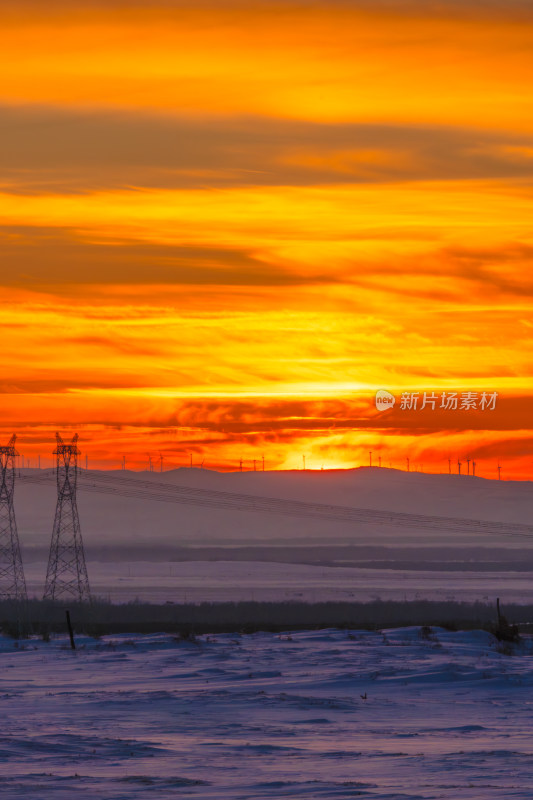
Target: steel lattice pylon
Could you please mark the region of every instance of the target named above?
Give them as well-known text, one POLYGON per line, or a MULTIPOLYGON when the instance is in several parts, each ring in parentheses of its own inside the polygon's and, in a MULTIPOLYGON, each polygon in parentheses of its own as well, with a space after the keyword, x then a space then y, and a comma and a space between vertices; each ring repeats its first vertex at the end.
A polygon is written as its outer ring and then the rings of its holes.
POLYGON ((54 453, 57 457, 57 487, 58 495, 43 599, 55 600, 64 597, 71 598, 81 602, 90 602, 91 598, 76 500, 77 469, 77 457, 80 452, 77 446, 78 434, 74 436, 70 444, 65 444, 60 435, 56 433, 57 447, 54 453))
POLYGON ((16 435, 13 435, 6 446, 0 446, 0 599, 6 599, 27 600, 27 594, 13 503, 15 475, 15 458, 18 454, 15 448, 16 435))

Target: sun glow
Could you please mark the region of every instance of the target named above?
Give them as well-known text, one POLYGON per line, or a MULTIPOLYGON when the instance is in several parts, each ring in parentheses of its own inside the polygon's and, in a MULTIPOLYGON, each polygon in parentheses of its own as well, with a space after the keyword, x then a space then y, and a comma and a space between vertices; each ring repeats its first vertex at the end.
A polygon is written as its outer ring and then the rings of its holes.
POLYGON ((507 475, 530 476, 533 233, 532 78, 533 14, 513 0, 503 10, 468 2, 440 7, 420 2, 246 3, 106 4, 84 0, 51 8, 25 0, 7 9, 0 34, 2 52, 0 180, 1 320, 4 348, 0 403, 5 436, 15 428, 30 459, 46 449, 56 425, 78 429, 95 464, 113 465, 118 446, 139 469, 149 446, 166 454, 167 464, 186 464, 192 453, 223 470, 265 454, 270 468, 300 468, 303 453, 315 470, 367 464, 369 450, 381 451, 383 464, 404 467, 408 451, 429 469, 446 469, 448 454, 474 453, 490 472, 499 458, 508 462, 507 475), (379 416, 372 399, 379 387, 394 391, 499 391, 499 407, 492 417, 379 416))

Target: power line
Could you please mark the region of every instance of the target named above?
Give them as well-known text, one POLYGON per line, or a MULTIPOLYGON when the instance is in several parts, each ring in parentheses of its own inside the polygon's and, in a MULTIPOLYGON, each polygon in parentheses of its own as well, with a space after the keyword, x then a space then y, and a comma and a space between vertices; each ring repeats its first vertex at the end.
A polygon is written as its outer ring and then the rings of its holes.
MULTIPOLYGON (((221 509, 269 513, 302 518, 306 517, 323 520, 350 523, 364 523, 443 531, 460 534, 470 532, 491 535, 507 535, 533 537, 533 526, 524 524, 479 520, 468 518, 445 517, 316 503, 209 490, 130 478, 94 473, 78 478, 78 488, 82 491, 101 493, 121 497, 150 500, 221 509)), ((27 483, 41 483, 50 479, 50 473, 41 476, 24 475, 20 480, 27 483)))

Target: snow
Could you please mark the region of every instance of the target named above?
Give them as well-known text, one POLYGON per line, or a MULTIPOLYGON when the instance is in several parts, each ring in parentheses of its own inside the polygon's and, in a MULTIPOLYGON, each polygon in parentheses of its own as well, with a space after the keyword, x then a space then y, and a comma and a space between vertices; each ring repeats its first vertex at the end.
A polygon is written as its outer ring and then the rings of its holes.
MULTIPOLYGON (((67 638, 14 640, 0 636, 0 797, 4 800, 123 800, 197 797, 206 800, 337 798, 484 800, 533 797, 533 642, 502 646, 488 633, 407 628, 377 632, 334 630, 200 636, 190 641, 165 634, 77 637, 78 650, 71 652, 67 638)), ((294 517, 158 502, 152 499, 92 494, 79 490, 78 503, 93 593, 116 601, 287 600, 449 600, 533 602, 533 537, 469 529, 446 530, 294 517)), ((533 518, 531 483, 364 468, 337 472, 247 473, 224 474, 184 469, 162 474, 118 473, 121 478, 228 492, 407 513, 528 524, 533 518)), ((15 506, 30 596, 42 593, 55 504, 55 482, 38 485, 23 481, 37 471, 25 470, 16 485, 15 506)))
MULTIPOLYGON (((533 604, 533 574, 529 572, 506 572, 480 573, 464 569, 457 572, 364 569, 261 562, 239 562, 227 561, 205 562, 100 562, 88 560, 88 569, 93 595, 113 602, 126 602, 136 598, 145 602, 166 603, 262 601, 349 602, 366 602, 379 599, 402 601, 425 600, 468 602, 493 602, 496 597, 504 598, 507 604, 533 604)), ((39 596, 44 579, 42 562, 35 562, 24 565, 30 594, 39 596)))
POLYGON ((60 800, 73 797, 112 800, 195 797, 205 800, 252 800, 256 798, 337 798, 368 797, 377 800, 456 798, 483 800, 533 797, 533 643, 502 646, 488 633, 407 628, 378 632, 328 630, 272 634, 202 636, 191 642, 163 634, 106 636, 99 640, 77 637, 78 650, 72 652, 63 636, 46 643, 36 638, 18 642, 0 636, 1 691, 0 790, 1 799, 60 800))
MULTIPOLYGON (((509 602, 533 603, 533 537, 460 529, 456 531, 401 527, 388 524, 354 523, 161 502, 152 499, 89 493, 79 489, 78 503, 92 592, 118 602, 137 599, 154 602, 303 599, 307 601, 392 599, 396 600, 441 599, 493 601, 497 595, 509 602)), ((162 473, 84 472, 83 476, 138 481, 285 499, 389 511, 511 523, 531 524, 533 517, 532 482, 497 481, 458 475, 434 475, 379 468, 361 468, 353 470, 327 471, 217 473, 198 469, 181 469, 162 473)), ((26 482, 24 478, 44 474, 37 470, 23 470, 15 491, 15 506, 29 592, 33 597, 42 595, 56 498, 55 479, 41 486, 26 482)))

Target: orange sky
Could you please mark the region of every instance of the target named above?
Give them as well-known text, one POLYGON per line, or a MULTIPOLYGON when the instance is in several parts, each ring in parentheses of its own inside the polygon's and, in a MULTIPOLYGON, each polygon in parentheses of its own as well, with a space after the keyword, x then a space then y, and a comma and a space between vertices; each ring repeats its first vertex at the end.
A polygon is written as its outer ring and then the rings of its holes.
POLYGON ((79 431, 81 448, 93 466, 118 466, 123 454, 135 469, 164 453, 166 466, 193 463, 226 470, 265 456, 267 468, 301 468, 303 454, 310 468, 367 465, 369 449, 387 465, 448 471, 448 459, 476 458, 479 474, 495 477, 499 458, 505 477, 532 477, 533 207, 533 11, 529 2, 358 0, 247 2, 200 0, 193 2, 0 2, 2 74, 0 85, 0 263, 2 324, 1 435, 19 434, 19 450, 31 459, 51 454, 55 429, 79 431), (494 411, 401 410, 401 392, 499 392, 494 411), (396 409, 378 413, 372 398, 381 387, 397 394, 396 409))

